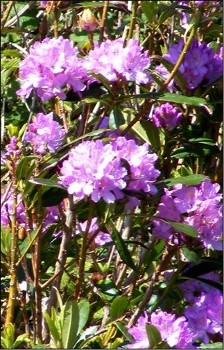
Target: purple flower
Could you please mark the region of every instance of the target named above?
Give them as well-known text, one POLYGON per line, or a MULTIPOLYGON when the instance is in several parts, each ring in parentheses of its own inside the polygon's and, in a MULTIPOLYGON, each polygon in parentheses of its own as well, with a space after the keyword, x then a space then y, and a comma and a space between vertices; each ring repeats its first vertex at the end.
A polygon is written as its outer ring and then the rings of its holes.
POLYGON ((61 169, 60 183, 67 188, 69 194, 73 194, 75 198, 82 199, 89 196, 91 196, 92 201, 97 202, 102 198, 108 203, 113 203, 117 197, 123 197, 121 190, 127 185, 123 178, 127 175, 126 169, 121 166, 119 158, 115 158, 111 143, 104 145, 102 141, 98 140, 96 141, 87 141, 81 143, 70 151, 68 160, 65 160, 61 169))
POLYGON ((165 103, 160 106, 156 107, 153 113, 152 117, 152 121, 157 128, 161 127, 165 129, 172 130, 179 125, 183 117, 183 116, 181 112, 177 107, 173 107, 170 103, 165 103))
POLYGON ((140 317, 136 325, 133 326, 127 331, 132 335, 134 339, 133 343, 127 346, 129 348, 148 349, 150 346, 145 327, 147 323, 149 323, 156 327, 160 333, 163 341, 167 342, 170 347, 181 348, 193 348, 192 344, 192 340, 195 334, 190 328, 186 319, 184 316, 180 317, 176 317, 176 315, 172 314, 162 311, 151 313, 150 322, 146 313, 140 317))
POLYGON ((134 338, 134 342, 131 344, 127 345, 127 348, 147 349, 149 348, 149 342, 146 331, 145 327, 148 322, 149 324, 148 316, 146 312, 145 312, 143 316, 140 316, 136 324, 137 325, 132 326, 128 331, 133 337, 134 338))
MULTIPOLYGON (((194 280, 187 280, 179 284, 179 286, 182 291, 187 302, 193 305, 201 296, 203 294, 201 293, 208 294, 212 291, 216 291, 215 287, 214 287, 203 282, 198 281, 194 280)), ((211 281, 220 282, 220 278, 219 274, 214 272, 210 272, 199 276, 200 277, 211 281)))
POLYGON ((59 96, 62 100, 66 97, 64 89, 72 87, 75 92, 83 91, 86 87, 84 83, 87 77, 86 71, 83 67, 81 59, 77 57, 78 49, 73 47, 72 42, 60 36, 59 38, 51 38, 53 39, 46 38, 41 42, 35 42, 33 46, 30 49, 29 53, 20 64, 19 75, 21 83, 21 88, 16 93, 20 96, 28 98, 32 90, 34 89, 39 97, 44 101, 46 101, 55 96, 59 96))
POLYGON ((105 144, 100 140, 83 142, 74 148, 69 153, 68 160, 64 161, 59 179, 59 183, 63 185, 67 189, 69 194, 73 194, 75 198, 82 199, 89 197, 95 202, 98 202, 101 198, 108 203, 112 203, 117 199, 123 198, 125 194, 121 191, 125 188, 130 189, 141 190, 155 195, 156 189, 153 183, 160 172, 154 168, 154 163, 157 158, 156 154, 149 154, 149 148, 147 144, 139 146, 132 140, 127 140, 123 137, 119 137, 109 143, 105 144))
MULTIPOLYGON (((200 85, 205 87, 211 84, 216 80, 222 76, 222 59, 220 55, 215 53, 215 51, 211 48, 204 42, 200 42, 196 39, 194 39, 191 44, 179 69, 179 71, 183 76, 186 82, 187 88, 191 90, 196 88, 200 85)), ((183 39, 180 39, 178 43, 170 47, 168 53, 163 56, 165 59, 174 64, 176 64, 184 45, 183 39)), ((157 69, 160 74, 164 75, 164 78, 168 77, 169 73, 164 67, 160 65, 157 69)), ((171 82, 169 86, 172 91, 173 88, 173 82, 171 82)))
POLYGON ((197 229, 198 233, 199 233, 201 242, 203 243, 205 247, 209 249, 213 247, 214 249, 218 250, 222 250, 222 205, 217 203, 215 200, 208 199, 200 204, 200 206, 196 209, 194 213, 185 218, 185 222, 197 229))
POLYGON ((99 73, 106 77, 110 82, 114 82, 120 79, 124 79, 126 81, 134 81, 138 84, 147 84, 150 80, 148 72, 146 71, 149 67, 150 63, 150 60, 147 56, 147 52, 142 52, 142 47, 138 45, 138 40, 130 39, 124 48, 124 40, 121 38, 112 41, 108 40, 100 44, 96 43, 93 50, 91 50, 85 60, 84 67, 90 72, 99 73))
POLYGON ((2 160, 3 164, 5 164, 7 159, 14 160, 18 160, 22 152, 18 145, 18 140, 16 136, 12 136, 10 142, 5 148, 5 152, 3 152, 1 160, 2 160))
MULTIPOLYGON (((9 225, 11 225, 11 221, 13 213, 14 213, 14 209, 13 205, 14 201, 12 192, 10 191, 7 197, 1 206, 1 223, 5 228, 9 225)), ((17 226, 25 228, 26 226, 26 221, 25 208, 23 203, 21 194, 17 194, 17 201, 16 214, 17 226)))
POLYGON ((181 348, 179 349, 189 348, 193 348, 192 344, 192 340, 194 335, 193 331, 191 330, 187 321, 184 316, 176 317, 176 315, 168 313, 163 311, 158 311, 160 312, 155 312, 151 314, 151 324, 155 326, 159 331, 161 335, 163 341, 166 341, 170 347, 181 348))
POLYGON ((190 327, 195 333, 195 339, 199 339, 202 343, 209 343, 209 334, 218 334, 218 333, 222 334, 222 310, 223 300, 221 292, 213 288, 210 293, 202 293, 193 304, 187 307, 184 313, 187 319, 188 319, 188 323, 190 327))
POLYGON ((34 152, 35 153, 43 155, 47 152, 53 153, 62 145, 63 139, 65 135, 65 131, 61 125, 57 122, 53 120, 53 112, 46 115, 38 113, 31 124, 28 125, 28 130, 25 135, 25 141, 31 144, 34 152))
POLYGON ((154 166, 154 164, 159 157, 154 153, 149 153, 149 148, 148 144, 138 145, 136 143, 133 139, 128 140, 124 137, 117 137, 113 143, 113 149, 116 153, 119 158, 124 160, 128 162, 129 166, 128 168, 129 176, 127 190, 141 191, 146 192, 153 195, 156 194, 157 190, 154 183, 160 173, 154 166))
MULTIPOLYGON (((94 241, 96 246, 102 246, 112 241, 112 240, 109 234, 104 232, 100 230, 98 225, 97 223, 97 219, 95 216, 91 221, 88 232, 88 236, 91 238, 92 235, 96 234, 95 238, 94 236, 94 241), (96 233, 97 231, 97 235, 96 233)), ((85 223, 80 223, 76 226, 78 226, 76 233, 77 234, 84 232, 87 229, 88 221, 83 222, 85 223)))
POLYGON ((47 6, 48 0, 42 0, 44 1, 40 1, 40 5, 39 6, 43 8, 45 8, 47 6))
MULTIPOLYGON (((163 195, 160 202, 158 206, 158 213, 154 216, 169 220, 179 222, 181 221, 181 217, 179 212, 176 207, 173 198, 167 195, 163 195)), ((174 229, 168 224, 161 220, 156 220, 156 218, 153 222, 153 231, 155 235, 159 238, 160 238, 168 240, 172 239, 172 237, 174 233, 174 229)))
MULTIPOLYGON (((199 234, 198 240, 200 240, 206 248, 213 248, 217 250, 222 250, 222 205, 220 203, 222 196, 219 192, 220 187, 218 183, 212 184, 210 179, 205 179, 199 186, 188 186, 180 184, 174 186, 173 190, 165 190, 165 195, 161 197, 161 201, 158 207, 158 213, 154 216, 161 218, 188 224, 196 229, 199 234)), ((172 238, 176 231, 168 224, 156 219, 153 221, 154 229, 154 233, 160 238, 164 238, 168 240, 172 238)))

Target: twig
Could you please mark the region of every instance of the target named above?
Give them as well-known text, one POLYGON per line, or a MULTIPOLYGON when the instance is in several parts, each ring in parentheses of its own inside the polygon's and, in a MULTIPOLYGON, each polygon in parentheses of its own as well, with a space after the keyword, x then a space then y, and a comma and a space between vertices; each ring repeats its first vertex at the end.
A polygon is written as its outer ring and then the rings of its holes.
POLYGON ((102 17, 100 25, 100 30, 99 41, 97 42, 101 43, 103 40, 104 32, 106 21, 106 16, 108 8, 109 2, 110 1, 106 0, 104 1, 104 5, 103 10, 102 17))
POLYGON ((128 328, 132 326, 143 312, 147 304, 150 300, 153 293, 153 291, 155 284, 158 280, 159 276, 163 270, 168 264, 176 251, 177 247, 175 245, 170 247, 165 254, 161 262, 157 267, 151 278, 150 283, 147 289, 144 297, 140 303, 128 324, 128 328))
POLYGON ((128 41, 132 38, 133 34, 134 26, 135 26, 136 16, 138 6, 138 2, 136 1, 132 1, 133 5, 132 3, 132 9, 131 20, 129 30, 127 41, 128 41))
MULTIPOLYGON (((10 1, 8 4, 6 9, 3 15, 2 21, 1 30, 3 29, 7 20, 11 10, 14 4, 14 1, 10 1)), ((6 26, 8 26, 7 24, 6 26)))
POLYGON ((17 287, 17 270, 16 266, 17 250, 18 233, 17 222, 17 196, 16 183, 15 168, 13 164, 11 166, 11 172, 13 192, 13 210, 11 220, 11 235, 10 258, 10 278, 9 291, 7 307, 5 322, 5 326, 6 325, 10 323, 13 323, 15 306, 16 305, 17 287))
MULTIPOLYGON (((21 16, 29 9, 35 4, 36 4, 36 1, 29 1, 29 4, 25 5, 19 12, 4 25, 3 23, 2 26, 5 27, 10 27, 10 26, 15 24, 17 21, 19 16, 21 16)), ((10 1, 9 5, 11 3, 12 3, 12 7, 15 3, 15 1, 10 1)), ((4 24, 3 20, 2 21, 4 24)), ((6 19, 7 21, 7 18, 6 19)))
MULTIPOLYGON (((193 25, 191 32, 187 40, 179 57, 174 67, 169 76, 162 85, 160 89, 160 91, 163 91, 168 85, 174 77, 183 61, 190 45, 195 35, 197 30, 197 26, 195 22, 195 25, 193 25)), ((199 14, 201 13, 199 12, 198 12, 199 14)), ((198 20, 199 22, 199 17, 198 20)))
MULTIPOLYGON (((74 225, 74 213, 75 205, 73 201, 73 196, 70 195, 68 199, 68 206, 66 214, 66 218, 62 210, 60 210, 60 214, 64 223, 63 226, 63 233, 57 260, 55 266, 55 271, 54 275, 56 275, 51 286, 50 295, 47 304, 47 313, 50 314, 52 307, 55 307, 57 301, 57 297, 56 290, 59 290, 62 276, 67 256, 67 251, 68 245, 70 241, 74 225)), ((44 332, 45 341, 47 341, 49 337, 48 333, 45 328, 44 332)))

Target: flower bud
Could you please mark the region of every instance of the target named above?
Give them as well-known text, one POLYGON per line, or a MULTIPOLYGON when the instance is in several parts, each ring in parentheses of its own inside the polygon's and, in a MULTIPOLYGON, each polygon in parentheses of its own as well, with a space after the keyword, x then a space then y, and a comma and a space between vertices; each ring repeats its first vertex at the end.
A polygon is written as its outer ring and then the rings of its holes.
POLYGON ((90 32, 95 30, 98 26, 99 25, 97 20, 96 18, 90 10, 91 9, 85 9, 82 13, 82 14, 79 19, 79 24, 81 28, 85 30, 90 32))

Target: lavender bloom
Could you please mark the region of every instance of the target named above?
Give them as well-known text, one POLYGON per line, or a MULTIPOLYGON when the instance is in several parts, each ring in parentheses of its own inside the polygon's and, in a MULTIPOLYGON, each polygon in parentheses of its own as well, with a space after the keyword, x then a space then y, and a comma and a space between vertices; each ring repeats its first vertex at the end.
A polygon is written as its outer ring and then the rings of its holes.
POLYGON ((156 107, 154 111, 153 112, 152 121, 157 128, 161 127, 165 129, 172 130, 179 125, 183 117, 182 113, 180 111, 177 107, 173 107, 170 103, 165 103, 160 106, 156 107))
MULTIPOLYGON (((91 238, 92 235, 96 234, 97 230, 98 232, 96 236, 95 235, 94 241, 96 246, 102 246, 112 241, 112 240, 109 234, 99 230, 99 227, 97 223, 97 218, 95 217, 93 218, 92 218, 88 233, 89 237, 91 238)), ((78 234, 82 232, 85 232, 86 229, 88 224, 88 221, 83 222, 85 223, 80 223, 78 224, 78 228, 76 232, 76 234, 78 234)))
POLYGON ((48 0, 42 0, 44 1, 40 1, 40 6, 39 4, 40 7, 45 8, 48 2, 48 0))
MULTIPOLYGON (((174 221, 186 223, 198 230, 199 236, 198 238, 206 248, 213 248, 217 250, 222 250, 222 241, 221 243, 222 235, 222 207, 220 202, 222 197, 222 195, 218 192, 220 188, 219 184, 212 184, 209 179, 205 179, 201 184, 195 187, 183 185, 175 185, 173 190, 165 190, 165 195, 161 197, 161 201, 158 207, 157 217, 174 221), (184 216, 180 214, 185 214, 184 216)), ((164 238, 167 240, 171 239, 176 231, 168 224, 155 219, 153 223, 154 225, 154 233, 160 238, 164 238)))
MULTIPOLYGON (((212 286, 202 282, 194 280, 187 280, 179 284, 179 286, 182 291, 187 302, 193 305, 202 295, 203 294, 208 294, 216 290, 215 287, 212 286)), ((209 273, 199 276, 205 279, 213 281, 218 282, 220 281, 220 277, 218 273, 214 272, 209 273)))
POLYGON ((18 140, 16 136, 12 136, 10 142, 5 148, 5 152, 3 152, 2 157, 1 159, 3 164, 5 164, 7 159, 14 160, 18 160, 19 156, 20 156, 22 151, 21 150, 18 145, 18 140))
MULTIPOLYGON (((13 205, 14 201, 13 197, 12 192, 9 192, 8 198, 6 200, 1 206, 1 223, 4 227, 8 227, 6 226, 11 225, 11 219, 14 212, 14 208, 13 205)), ((22 197, 19 193, 17 196, 16 219, 17 221, 17 226, 25 228, 26 224, 25 208, 23 203, 22 201, 22 197)))
POLYGON ((63 185, 67 189, 69 194, 73 194, 75 198, 82 199, 89 197, 95 202, 98 202, 101 198, 108 203, 112 203, 117 199, 123 198, 125 193, 121 192, 124 188, 142 190, 149 193, 154 194, 156 190, 153 183, 160 172, 154 168, 154 163, 157 158, 156 154, 148 154, 148 145, 137 146, 133 140, 126 140, 123 136, 118 138, 105 145, 101 140, 83 142, 70 151, 68 160, 64 161, 59 179, 59 183, 63 185), (121 160, 125 160, 130 166, 128 170, 121 160))
POLYGON ((39 112, 34 119, 33 123, 28 125, 28 130, 25 135, 25 141, 31 144, 34 152, 35 153, 43 155, 47 152, 53 153, 62 145, 63 139, 65 135, 65 130, 61 127, 59 123, 53 120, 53 112, 49 113, 50 114, 45 115, 39 112))
POLYGON ((192 344, 192 340, 195 334, 190 328, 186 319, 184 316, 180 317, 176 317, 176 315, 167 313, 167 312, 160 311, 152 313, 149 321, 148 317, 146 313, 140 317, 136 325, 131 327, 128 332, 134 337, 134 342, 126 347, 131 348, 148 349, 150 345, 148 339, 145 327, 147 323, 150 323, 156 327, 160 333, 163 341, 167 342, 170 347, 179 348, 193 348, 192 344))
POLYGON ((68 160, 65 160, 61 169, 60 183, 67 188, 69 194, 73 194, 75 198, 82 199, 89 196, 91 196, 92 201, 97 202, 102 198, 108 203, 113 203, 116 197, 121 198, 123 197, 121 190, 127 185, 123 178, 127 175, 127 171, 121 165, 119 159, 116 159, 111 144, 104 145, 102 141, 98 140, 96 142, 92 141, 88 141, 81 143, 76 147, 70 151, 68 160))
MULTIPOLYGON (((181 221, 181 217, 179 212, 176 207, 173 198, 165 194, 161 198, 161 200, 158 206, 158 213, 154 216, 164 219, 172 220, 173 221, 179 222, 181 221)), ((174 230, 170 225, 160 220, 155 219, 153 222, 153 227, 154 227, 153 231, 155 235, 159 238, 165 239, 167 240, 171 240, 175 231, 174 230)))
POLYGON ((217 290, 213 289, 210 293, 206 294, 207 293, 202 293, 192 305, 188 306, 184 313, 187 319, 188 319, 188 323, 190 327, 195 333, 195 341, 196 339, 206 344, 209 343, 209 334, 222 334, 222 306, 223 300, 221 292, 217 290))
MULTIPOLYGON (((3 227, 8 227, 6 226, 11 225, 11 221, 14 210, 13 205, 14 201, 12 192, 10 191, 7 198, 1 206, 1 223, 3 227)), ((28 220, 27 218, 26 209, 22 200, 22 198, 21 194, 18 194, 17 197, 16 217, 16 221, 17 227, 27 229, 28 220)), ((59 220, 59 212, 57 207, 53 206, 54 207, 50 207, 46 208, 46 211, 45 216, 43 220, 43 228, 42 233, 44 234, 49 227, 54 223, 57 223, 59 220)), ((35 224, 33 221, 33 227, 30 227, 30 229, 34 229, 35 224)))
POLYGON ((144 316, 140 316, 136 324, 137 325, 132 326, 128 331, 133 337, 134 338, 134 342, 131 344, 127 345, 127 348, 147 349, 149 348, 149 342, 145 328, 146 324, 149 323, 148 316, 145 311, 144 316))
POLYGON ((55 96, 59 96, 63 100, 65 97, 64 88, 68 88, 72 87, 75 92, 79 92, 85 89, 84 81, 87 77, 86 72, 82 65, 82 59, 77 57, 78 49, 73 47, 72 42, 60 36, 59 38, 51 38, 53 39, 46 38, 41 42, 35 42, 34 44, 30 49, 29 53, 20 64, 19 75, 21 82, 21 88, 16 93, 20 96, 28 98, 32 90, 34 89, 39 97, 44 101, 46 101, 55 96))
POLYGON ((209 249, 213 247, 214 249, 218 250, 222 250, 222 205, 216 203, 214 200, 209 199, 204 202, 202 202, 198 208, 192 214, 185 218, 185 222, 197 229, 199 233, 201 242, 203 243, 205 247, 209 249))
POLYGON ((170 347, 174 347, 178 349, 193 348, 192 344, 192 340, 195 334, 194 333, 189 326, 188 322, 184 316, 180 317, 176 317, 176 315, 168 313, 163 311, 159 311, 158 313, 154 312, 151 316, 151 324, 155 326, 159 331, 161 335, 163 341, 166 341, 170 347))
POLYGON ((129 172, 129 179, 127 189, 131 190, 140 191, 146 192, 153 195, 156 194, 157 190, 154 183, 160 173, 156 168, 155 170, 154 164, 159 157, 153 153, 149 153, 149 148, 148 144, 138 145, 136 143, 133 139, 128 140, 124 137, 117 137, 113 143, 113 149, 117 155, 121 159, 125 159, 128 163, 130 167, 129 172))
POLYGON ((127 81, 134 81, 138 84, 147 84, 150 80, 149 74, 146 71, 150 64, 150 60, 147 56, 147 52, 142 52, 142 48, 138 44, 137 40, 130 39, 126 47, 124 47, 124 40, 121 38, 112 41, 108 40, 100 44, 96 43, 94 49, 90 51, 88 56, 85 58, 84 67, 90 72, 99 73, 106 77, 110 82, 114 82, 120 80, 118 79, 123 79, 127 81))
MULTIPOLYGON (((215 53, 213 49, 208 46, 205 42, 200 42, 196 39, 194 39, 191 44, 187 53, 179 69, 179 71, 183 76, 186 82, 187 88, 191 90, 196 89, 200 85, 205 87, 211 84, 216 80, 222 76, 222 59, 220 55, 215 53)), ((174 64, 176 64, 184 45, 183 39, 180 39, 178 43, 171 46, 167 54, 163 55, 165 59, 174 64)), ((169 73, 164 67, 160 65, 157 69, 160 74, 164 75, 165 78, 168 77, 169 73)), ((171 91, 173 88, 173 82, 171 82, 169 86, 171 91)))

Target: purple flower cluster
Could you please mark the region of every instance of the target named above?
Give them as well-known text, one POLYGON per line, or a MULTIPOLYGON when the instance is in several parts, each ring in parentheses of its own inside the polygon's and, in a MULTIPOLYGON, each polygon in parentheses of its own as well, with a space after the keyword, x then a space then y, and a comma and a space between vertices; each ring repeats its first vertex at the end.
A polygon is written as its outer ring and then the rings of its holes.
POLYGON ((65 135, 65 131, 61 125, 57 122, 53 120, 53 112, 46 115, 42 113, 38 113, 35 117, 32 123, 28 125, 28 130, 25 135, 25 141, 31 145, 34 153, 43 155, 47 152, 53 153, 62 145, 63 139, 65 135))
POLYGON ((150 60, 147 56, 147 51, 142 52, 142 47, 138 44, 137 40, 131 39, 125 48, 123 39, 108 40, 100 44, 96 43, 94 49, 84 58, 78 57, 78 49, 74 47, 72 42, 60 36, 59 38, 46 38, 41 42, 35 42, 27 55, 20 65, 19 72, 21 87, 17 92, 17 95, 28 98, 32 90, 35 90, 37 94, 43 101, 47 101, 55 96, 65 99, 67 91, 72 88, 74 92, 81 92, 92 82, 97 79, 91 77, 91 73, 99 73, 106 77, 109 81, 114 82, 123 79, 126 81, 134 81, 138 84, 145 84, 149 82, 149 73, 146 71, 150 64, 150 60))
POLYGON ((175 347, 178 349, 193 348, 192 342, 194 335, 194 331, 190 328, 186 318, 184 316, 178 317, 176 315, 161 311, 152 313, 151 318, 151 322, 159 331, 161 335, 163 341, 166 341, 171 348, 175 347))
POLYGON ((42 0, 44 1, 40 1, 40 5, 39 6, 43 8, 47 6, 48 0, 42 0))
MULTIPOLYGON (((8 227, 6 226, 11 225, 11 219, 14 212, 14 206, 13 208, 14 199, 11 191, 10 190, 7 197, 1 205, 1 223, 4 227, 8 227)), ((26 221, 25 208, 23 203, 21 194, 18 194, 17 197, 16 217, 18 227, 22 227, 25 228, 26 226, 26 221)))
POLYGON ((17 95, 28 98, 32 90, 34 89, 39 97, 44 101, 46 101, 55 96, 58 96, 62 99, 66 98, 64 89, 72 87, 75 92, 79 92, 85 89, 86 85, 84 83, 87 77, 85 68, 83 68, 82 59, 77 57, 78 49, 73 46, 72 42, 60 36, 59 38, 51 38, 53 39, 46 38, 41 42, 35 42, 33 46, 30 49, 29 53, 20 64, 19 75, 21 82, 21 88, 17 91, 17 95))
MULTIPOLYGON (((1 223, 3 227, 8 227, 6 226, 11 225, 12 216, 14 212, 14 208, 13 205, 14 201, 12 191, 8 191, 7 198, 4 199, 4 201, 1 206, 1 223)), ((17 196, 16 217, 17 227, 19 228, 23 228, 26 230, 28 227, 28 222, 26 213, 26 209, 23 202, 20 192, 17 196)), ((57 207, 55 206, 51 206, 53 207, 47 207, 46 210, 45 216, 43 222, 43 229, 42 233, 44 234, 49 227, 53 224, 58 222, 59 220, 59 212, 57 207)), ((36 227, 30 227, 31 230, 35 228, 36 227)), ((32 224, 35 225, 35 223, 32 224)))
POLYGON ((18 139, 16 136, 12 136, 8 145, 6 145, 5 149, 6 150, 1 153, 1 164, 3 165, 6 163, 7 159, 12 160, 16 162, 19 158, 22 152, 18 145, 18 139))
POLYGON ((122 79, 126 81, 134 81, 138 84, 147 84, 150 80, 149 74, 146 70, 148 69, 150 64, 150 60, 147 56, 147 51, 142 52, 142 48, 135 39, 130 39, 124 48, 124 40, 121 38, 112 41, 108 40, 100 44, 96 43, 93 50, 90 51, 88 55, 85 59, 84 66, 90 72, 97 73, 101 74, 111 82, 119 81, 117 80, 122 79))
MULTIPOLYGON (((195 332, 195 340, 202 342, 206 344, 209 343, 211 335, 215 334, 218 335, 223 333, 222 328, 222 312, 223 300, 222 293, 217 289, 211 286, 201 282, 197 281, 188 280, 188 281, 181 283, 180 287, 184 294, 185 299, 188 301, 189 305, 185 310, 184 314, 188 321, 189 325, 195 332)), ((202 276, 205 279, 214 280, 219 281, 219 275, 214 273, 209 273, 202 276)))
POLYGON ((180 123, 183 117, 183 115, 180 110, 176 107, 172 106, 171 104, 167 102, 167 103, 161 105, 155 108, 153 112, 152 119, 152 121, 155 126, 159 128, 161 127, 170 131, 177 127, 180 123))
MULTIPOLYGON (((155 216, 160 218, 178 222, 183 222, 192 226, 200 233, 198 238, 206 248, 213 248, 218 250, 222 250, 222 208, 221 201, 222 195, 219 193, 220 187, 217 183, 212 184, 210 179, 206 179, 198 186, 175 185, 172 191, 165 189, 165 194, 161 197, 161 201, 158 207, 158 212, 155 216)), ((153 220, 154 228, 154 232, 159 238, 163 238, 167 240, 173 239, 174 235, 176 231, 167 223, 166 223, 161 220, 153 220)))
POLYGON ((148 349, 150 345, 147 335, 145 327, 147 323, 153 325, 157 328, 160 333, 162 340, 166 342, 170 347, 182 349, 187 348, 193 348, 192 343, 193 338, 195 334, 189 326, 187 321, 184 316, 178 317, 176 315, 172 314, 162 311, 158 311, 151 314, 150 321, 147 313, 140 317, 136 325, 129 329, 129 333, 133 336, 134 340, 132 344, 128 345, 128 348, 148 349))
POLYGON ((70 151, 68 159, 64 161, 61 170, 61 175, 58 182, 67 188, 69 194, 73 194, 75 198, 81 199, 89 197, 95 202, 98 202, 101 198, 108 203, 113 203, 116 199, 120 199, 124 197, 123 189, 142 191, 151 194, 156 194, 156 188, 154 183, 160 172, 154 168, 154 164, 157 159, 156 154, 149 153, 149 146, 145 144, 138 146, 134 140, 128 140, 124 137, 119 137, 109 143, 105 144, 101 140, 93 141, 86 141, 81 143, 70 151))
MULTIPOLYGON (((97 218, 95 217, 93 218, 92 219, 89 227, 88 234, 88 235, 90 239, 93 235, 94 237, 94 241, 95 245, 91 245, 92 247, 97 246, 102 246, 112 241, 112 240, 109 234, 100 230, 98 225, 97 222, 97 218)), ((76 233, 77 234, 79 234, 86 231, 88 225, 88 221, 84 221, 86 222, 80 223, 76 226, 78 226, 76 233)))
MULTIPOLYGON (((179 69, 179 71, 183 76, 185 80, 187 88, 191 90, 196 88, 200 85, 205 87, 211 84, 216 80, 222 76, 223 70, 223 62, 221 54, 216 54, 214 50, 208 46, 205 42, 200 42, 194 38, 191 44, 179 69)), ((162 55, 165 59, 173 64, 176 64, 184 45, 183 39, 180 39, 178 43, 171 46, 167 54, 162 55)), ((169 73, 161 64, 157 69, 159 73, 165 77, 168 77, 169 73)), ((172 91, 174 82, 173 81, 168 85, 172 91)))

